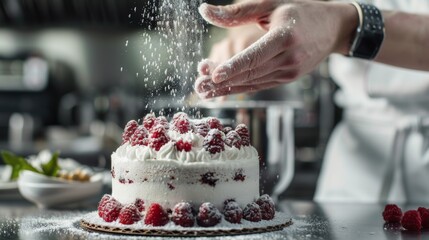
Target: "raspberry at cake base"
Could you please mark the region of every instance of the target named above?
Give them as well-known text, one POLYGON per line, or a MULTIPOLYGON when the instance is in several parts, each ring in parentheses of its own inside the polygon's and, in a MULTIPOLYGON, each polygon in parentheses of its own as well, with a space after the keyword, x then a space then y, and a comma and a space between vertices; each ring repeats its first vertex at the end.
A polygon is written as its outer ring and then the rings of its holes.
POLYGON ((123 135, 123 143, 112 155, 112 195, 104 196, 99 205, 99 215, 107 222, 114 221, 119 218, 119 222, 133 223, 144 217, 145 224, 157 226, 162 226, 171 219, 178 219, 174 214, 180 216, 178 221, 186 221, 182 219, 182 212, 187 212, 189 222, 197 222, 199 226, 207 227, 216 225, 222 218, 222 213, 227 222, 239 223, 242 217, 249 221, 256 221, 273 219, 275 213, 274 204, 268 195, 259 196, 259 158, 256 149, 250 145, 249 131, 244 124, 239 124, 235 128, 223 127, 219 120, 212 117, 201 119, 191 119, 184 113, 180 112, 174 115, 170 123, 164 116, 157 117, 153 114, 148 114, 142 119, 141 124, 134 120, 130 121, 125 127, 123 135), (126 220, 121 220, 122 211, 125 215, 126 220), (194 212, 198 212, 198 216, 193 216, 194 212), (187 208, 182 206, 191 206, 187 208))

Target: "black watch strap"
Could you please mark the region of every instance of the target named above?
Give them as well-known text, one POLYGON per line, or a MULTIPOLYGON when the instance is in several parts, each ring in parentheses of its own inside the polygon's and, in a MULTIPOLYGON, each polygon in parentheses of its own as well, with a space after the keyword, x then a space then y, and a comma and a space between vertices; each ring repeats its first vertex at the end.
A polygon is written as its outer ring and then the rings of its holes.
POLYGON ((382 15, 380 10, 373 5, 356 2, 352 3, 356 8, 359 15, 359 25, 356 31, 356 35, 352 43, 349 53, 350 57, 356 57, 366 59, 374 59, 378 53, 384 39, 384 23, 382 15))

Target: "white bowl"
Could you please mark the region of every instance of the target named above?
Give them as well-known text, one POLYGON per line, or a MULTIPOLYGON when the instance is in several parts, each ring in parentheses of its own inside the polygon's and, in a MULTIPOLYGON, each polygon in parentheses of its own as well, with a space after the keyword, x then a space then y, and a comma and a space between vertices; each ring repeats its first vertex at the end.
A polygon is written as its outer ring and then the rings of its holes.
POLYGON ((35 203, 39 208, 60 207, 65 205, 82 201, 99 194, 102 189, 103 184, 102 180, 104 175, 100 174, 96 174, 92 176, 89 182, 68 181, 57 178, 45 176, 44 175, 29 171, 22 171, 18 180, 18 188, 23 197, 30 201, 35 203))

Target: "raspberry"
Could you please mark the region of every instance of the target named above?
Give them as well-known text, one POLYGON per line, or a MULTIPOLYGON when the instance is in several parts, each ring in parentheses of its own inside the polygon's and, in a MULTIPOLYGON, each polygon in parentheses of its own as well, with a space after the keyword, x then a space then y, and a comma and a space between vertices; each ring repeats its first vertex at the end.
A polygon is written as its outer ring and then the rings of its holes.
POLYGON ((189 119, 188 115, 186 113, 182 112, 178 112, 174 114, 172 120, 173 125, 178 119, 183 119, 181 118, 188 119, 189 119))
POLYGON ((206 121, 202 120, 198 121, 197 120, 194 124, 194 132, 204 137, 207 136, 208 133, 210 129, 208 123, 206 121))
POLYGON ((106 205, 107 201, 111 199, 112 197, 112 196, 108 194, 104 194, 99 203, 98 208, 98 214, 101 218, 102 217, 104 210, 104 206, 106 205))
POLYGON ((236 202, 232 200, 229 201, 225 203, 223 211, 225 220, 231 223, 241 223, 241 220, 243 216, 243 212, 242 210, 236 202))
POLYGON ((129 141, 134 132, 138 127, 138 125, 137 121, 133 120, 132 120, 128 122, 125 127, 122 136, 123 143, 125 143, 129 141))
POLYGON ((249 146, 250 144, 249 130, 245 124, 238 124, 235 130, 238 133, 241 138, 241 145, 244 146, 249 146))
POLYGON ((134 132, 130 139, 131 144, 132 146, 141 145, 145 145, 145 147, 148 143, 148 138, 147 140, 148 134, 148 132, 144 126, 139 126, 134 132))
POLYGON ((244 208, 243 213, 243 218, 249 221, 253 222, 257 222, 261 221, 262 217, 261 210, 259 206, 259 205, 254 202, 252 203, 250 203, 244 208))
POLYGON ((237 132, 232 130, 228 132, 225 139, 225 144, 231 147, 233 147, 233 146, 239 149, 241 148, 241 138, 237 132))
POLYGON ((214 187, 216 186, 216 182, 220 179, 215 175, 215 172, 207 172, 203 174, 202 173, 200 180, 201 184, 206 184, 210 186, 214 187))
POLYGON ((397 205, 393 204, 387 204, 382 214, 384 221, 390 223, 396 223, 401 221, 402 215, 402 211, 397 205))
POLYGON ((164 128, 168 130, 169 128, 169 123, 165 116, 158 116, 155 120, 154 126, 158 125, 162 125, 164 128))
POLYGON ((210 129, 216 129, 221 130, 223 129, 223 125, 221 124, 220 120, 214 117, 209 117, 209 119, 208 117, 206 121, 208 124, 210 129))
POLYGON ((168 142, 169 142, 169 138, 165 129, 165 128, 160 125, 159 125, 157 126, 156 126, 151 130, 149 138, 149 146, 157 151, 165 144, 168 142))
POLYGON ((132 224, 140 220, 140 215, 138 210, 134 204, 128 204, 121 209, 119 213, 119 222, 127 225, 132 224))
POLYGON ((112 198, 108 200, 107 200, 105 205, 104 206, 102 217, 106 222, 110 222, 114 221, 118 218, 121 207, 122 207, 120 203, 113 198, 112 198))
POLYGON ((207 135, 204 140, 203 145, 206 151, 209 151, 211 154, 220 153, 220 152, 225 150, 224 145, 223 134, 220 130, 216 129, 211 129, 207 135))
POLYGON ((406 212, 405 212, 402 218, 401 223, 404 228, 411 231, 419 231, 421 228, 422 227, 421 223, 421 218, 419 212, 415 210, 410 210, 406 212))
POLYGON ((195 218, 193 214, 193 210, 191 204, 187 202, 181 202, 177 204, 176 204, 174 208, 173 207, 172 217, 172 221, 177 225, 179 225, 183 227, 190 227, 194 226, 195 218))
POLYGON ((154 113, 150 113, 146 115, 143 119, 143 126, 149 131, 151 130, 155 123, 156 118, 154 113))
POLYGON ((429 228, 429 210, 425 208, 421 207, 419 207, 417 211, 419 212, 421 219, 422 223, 420 224, 422 224, 422 228, 426 229, 429 228))
POLYGON ((243 181, 241 182, 245 181, 246 177, 247 176, 243 173, 243 169, 237 169, 234 174, 233 178, 231 178, 235 181, 243 181))
POLYGON ((192 147, 192 143, 191 142, 187 142, 180 139, 176 143, 176 149, 179 151, 183 151, 187 152, 191 151, 192 147))
POLYGON ((206 202, 201 205, 199 209, 199 212, 197 216, 197 224, 200 226, 205 227, 209 227, 217 225, 221 220, 221 215, 219 211, 212 203, 206 202))
POLYGON ((179 118, 175 120, 173 124, 173 130, 182 134, 186 133, 191 130, 191 124, 188 118, 179 118))
POLYGON ((225 135, 231 131, 232 130, 233 130, 231 127, 227 126, 228 127, 224 127, 222 130, 222 131, 225 135))
POLYGON ((149 208, 146 214, 144 221, 145 224, 155 226, 163 226, 167 224, 168 222, 169 221, 167 212, 157 203, 152 203, 149 208))
POLYGON ((137 208, 139 212, 143 212, 145 210, 144 201, 141 199, 137 198, 134 203, 134 204, 137 208))
POLYGON ((261 196, 256 200, 256 204, 258 204, 261 210, 262 218, 262 219, 266 220, 270 220, 274 218, 275 214, 275 208, 274 203, 272 199, 269 195, 265 194, 261 196))

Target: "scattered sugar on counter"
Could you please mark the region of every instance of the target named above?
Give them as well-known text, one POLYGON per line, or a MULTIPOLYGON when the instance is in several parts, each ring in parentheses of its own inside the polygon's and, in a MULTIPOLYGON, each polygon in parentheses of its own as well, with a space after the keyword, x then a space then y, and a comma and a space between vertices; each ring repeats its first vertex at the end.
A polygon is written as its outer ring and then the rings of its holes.
MULTIPOLYGON (((95 212, 86 216, 87 212, 63 212, 58 211, 48 215, 23 218, 20 222, 16 222, 19 238, 26 239, 46 239, 55 236, 59 239, 141 239, 141 236, 122 235, 105 233, 90 232, 85 230, 80 227, 79 222, 84 216, 88 219, 99 220, 95 212)), ((232 236, 208 237, 197 237, 192 239, 204 240, 207 239, 239 239, 251 240, 262 239, 272 240, 277 239, 294 239, 292 238, 288 238, 288 233, 298 232, 303 228, 309 227, 310 224, 306 223, 306 220, 294 219, 293 225, 290 226, 281 231, 259 234, 232 236)), ((185 229, 169 223, 166 227, 173 229, 185 229)), ((229 224, 223 220, 218 228, 225 227, 229 224)), ((160 240, 161 239, 166 239, 162 237, 145 237, 148 239, 160 240)), ((0 239, 11 239, 9 238, 3 238, 9 236, 0 234, 0 239)), ((190 239, 182 237, 180 238, 168 238, 171 239, 190 239)), ((111 223, 112 226, 119 225, 119 223, 111 223)), ((136 226, 139 224, 135 224, 131 226, 136 226)), ((259 223, 251 223, 257 225, 259 223)), ((306 239, 303 234, 303 239, 306 239)), ((264 224, 260 222, 259 225, 264 224)))

